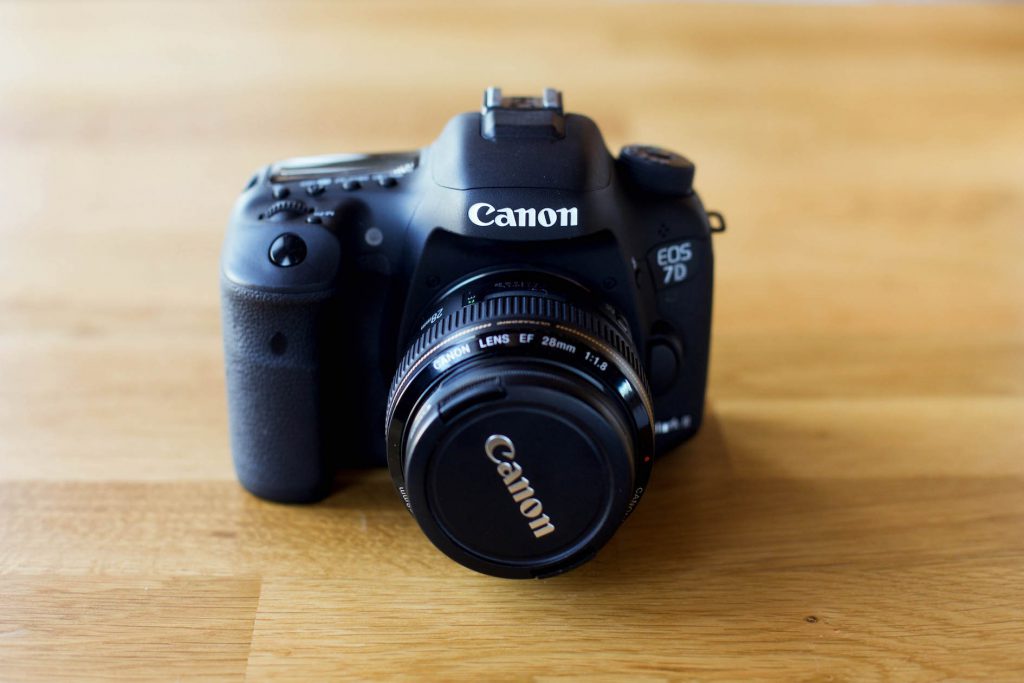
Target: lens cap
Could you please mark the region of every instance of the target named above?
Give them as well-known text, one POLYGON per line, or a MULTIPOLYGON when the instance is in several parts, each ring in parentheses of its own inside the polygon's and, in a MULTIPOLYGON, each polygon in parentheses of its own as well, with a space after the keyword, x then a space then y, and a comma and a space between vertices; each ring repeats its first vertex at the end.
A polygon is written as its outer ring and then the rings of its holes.
POLYGON ((593 557, 635 507, 646 487, 655 446, 653 405, 637 351, 621 318, 587 291, 554 275, 515 271, 496 271, 470 278, 443 294, 428 324, 408 346, 399 363, 389 396, 386 424, 389 469, 397 491, 430 541, 454 560, 478 572, 510 578, 546 577, 571 569, 593 557))
POLYGON ((623 518, 633 490, 633 441, 619 406, 581 379, 562 372, 536 372, 491 367, 484 380, 471 372, 437 391, 434 399, 421 407, 412 422, 406 446, 405 478, 411 509, 427 536, 452 558, 478 571, 509 577, 531 577, 557 573, 587 560, 610 536, 623 518))

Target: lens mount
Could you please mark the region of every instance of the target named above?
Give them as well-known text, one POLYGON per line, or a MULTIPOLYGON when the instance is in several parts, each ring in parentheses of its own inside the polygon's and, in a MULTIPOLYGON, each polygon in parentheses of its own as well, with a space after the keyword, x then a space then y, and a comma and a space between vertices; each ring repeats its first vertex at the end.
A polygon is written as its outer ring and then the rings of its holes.
POLYGON ((505 271, 468 279, 441 297, 435 313, 403 357, 391 388, 387 416, 388 464, 399 493, 430 540, 453 559, 477 571, 516 579, 557 574, 588 560, 607 541, 636 504, 646 486, 654 450, 653 411, 646 381, 626 325, 616 313, 571 281, 551 275, 505 271))

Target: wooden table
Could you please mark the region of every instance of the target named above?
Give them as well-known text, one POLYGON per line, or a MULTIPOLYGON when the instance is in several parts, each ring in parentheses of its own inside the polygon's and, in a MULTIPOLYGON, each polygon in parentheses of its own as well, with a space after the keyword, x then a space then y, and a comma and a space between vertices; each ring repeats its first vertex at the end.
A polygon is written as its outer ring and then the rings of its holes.
POLYGON ((1024 679, 1024 7, 1008 5, 913 7, 590 5, 258 4, 25 4, 0 4, 0 679, 399 678, 909 680, 1024 679), (426 144, 450 115, 477 107, 481 89, 493 83, 516 93, 561 86, 569 108, 597 119, 611 147, 646 140, 681 150, 698 163, 698 185, 708 205, 726 212, 730 231, 716 240, 719 264, 708 420, 700 437, 657 465, 651 489, 638 511, 594 562, 566 576, 539 582, 511 582, 472 574, 437 553, 408 517, 383 471, 347 473, 341 491, 318 506, 286 507, 254 500, 235 483, 228 454, 217 288, 217 254, 229 209, 250 170, 278 157, 330 151, 403 149, 426 144))

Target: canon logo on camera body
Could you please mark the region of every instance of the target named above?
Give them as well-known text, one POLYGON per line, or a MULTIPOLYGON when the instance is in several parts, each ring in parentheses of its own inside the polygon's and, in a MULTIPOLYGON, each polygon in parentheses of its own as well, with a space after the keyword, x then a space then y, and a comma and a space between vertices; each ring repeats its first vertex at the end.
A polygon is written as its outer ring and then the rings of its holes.
POLYGON ((478 202, 469 207, 468 214, 469 220, 477 226, 485 227, 493 225, 501 227, 552 227, 556 225, 560 227, 572 227, 578 225, 578 207, 558 208, 511 208, 507 207, 497 208, 487 202, 478 202))
POLYGON ((487 437, 484 445, 485 455, 497 465, 496 470, 514 501, 519 504, 520 513, 529 520, 529 526, 537 539, 554 532, 555 528, 547 514, 543 514, 543 506, 540 500, 534 497, 535 492, 527 478, 523 476, 521 466, 515 462, 515 448, 513 442, 507 436, 496 434, 487 437))

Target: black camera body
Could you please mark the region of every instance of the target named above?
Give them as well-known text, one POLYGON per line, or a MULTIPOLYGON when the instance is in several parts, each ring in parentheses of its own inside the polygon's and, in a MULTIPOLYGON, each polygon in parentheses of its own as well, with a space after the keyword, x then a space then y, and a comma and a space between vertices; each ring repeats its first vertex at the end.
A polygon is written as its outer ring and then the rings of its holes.
POLYGON ((388 464, 399 493, 431 540, 454 559, 478 571, 509 577, 545 576, 567 570, 592 556, 635 505, 647 484, 652 459, 695 434, 701 423, 708 363, 713 271, 711 233, 725 224, 711 222, 692 186, 695 167, 683 157, 655 147, 629 146, 613 159, 591 119, 562 111, 561 94, 549 89, 539 98, 507 98, 490 88, 481 112, 456 116, 431 146, 414 152, 301 158, 271 165, 255 174, 234 208, 222 255, 221 285, 231 445, 238 478, 255 495, 283 502, 315 501, 330 492, 336 469, 388 464))

